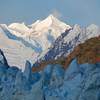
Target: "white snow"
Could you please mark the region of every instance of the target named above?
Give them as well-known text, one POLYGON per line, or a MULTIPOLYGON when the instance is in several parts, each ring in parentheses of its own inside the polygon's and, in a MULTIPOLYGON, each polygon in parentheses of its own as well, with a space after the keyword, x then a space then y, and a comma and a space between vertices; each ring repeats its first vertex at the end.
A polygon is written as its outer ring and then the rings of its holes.
MULTIPOLYGON (((35 51, 30 48, 29 48, 24 45, 19 41, 11 39, 8 38, 5 33, 3 29, 0 27, 0 49, 3 50, 4 53, 8 61, 8 64, 11 66, 17 66, 21 69, 24 70, 25 66, 24 68, 26 60, 29 60, 32 64, 33 62, 33 60, 36 59, 36 58, 38 55, 35 51)), ((7 30, 6 28, 5 30, 7 30)))
POLYGON ((28 60, 33 63, 40 57, 46 54, 46 53, 49 49, 49 48, 58 36, 60 36, 66 29, 70 29, 71 27, 60 21, 52 15, 49 15, 46 19, 42 20, 38 20, 31 25, 25 25, 25 23, 13 23, 7 26, 6 24, 1 24, 0 27, 0 48, 4 51, 6 58, 7 56, 8 62, 11 66, 19 66, 20 69, 24 70, 25 61, 28 60), (34 49, 30 47, 28 47, 21 41, 17 40, 19 37, 28 43, 29 43, 33 46, 36 48, 34 49), (14 39, 8 37, 7 35, 14 35, 14 39), (48 37, 52 37, 52 39, 48 39, 48 37), (35 51, 37 47, 37 49, 39 50, 35 51))
POLYGON ((31 25, 27 25, 27 26, 23 23, 13 23, 8 26, 9 31, 13 34, 19 37, 23 37, 22 38, 30 43, 31 43, 38 48, 39 47, 35 44, 37 44, 37 42, 43 51, 48 49, 52 44, 48 38, 49 35, 53 37, 55 39, 57 39, 58 35, 59 36, 64 32, 66 31, 64 30, 68 30, 72 27, 68 25, 67 25, 64 23, 60 21, 52 15, 49 15, 46 19, 42 20, 38 20, 31 25))
POLYGON ((100 35, 100 30, 99 26, 98 26, 94 24, 92 24, 86 28, 83 28, 76 24, 75 26, 74 24, 73 30, 70 31, 68 35, 64 38, 64 42, 66 43, 67 42, 73 41, 74 38, 80 34, 80 40, 79 40, 81 43, 84 42, 84 41, 89 39, 100 35))
POLYGON ((11 32, 17 36, 26 36, 30 34, 30 29, 23 23, 13 23, 8 26, 8 27, 11 32))

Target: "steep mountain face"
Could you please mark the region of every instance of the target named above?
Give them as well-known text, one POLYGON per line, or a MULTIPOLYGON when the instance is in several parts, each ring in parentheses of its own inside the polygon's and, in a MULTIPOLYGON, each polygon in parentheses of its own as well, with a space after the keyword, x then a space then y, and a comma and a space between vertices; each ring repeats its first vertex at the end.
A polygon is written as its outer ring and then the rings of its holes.
POLYGON ((58 64, 63 65, 64 69, 66 69, 73 59, 77 57, 77 61, 80 65, 81 64, 87 63, 94 64, 98 62, 100 62, 100 36, 96 37, 86 40, 84 43, 82 43, 75 47, 73 51, 66 57, 62 57, 58 59, 54 60, 56 59, 53 59, 46 61, 45 60, 37 64, 37 66, 34 66, 34 64, 32 70, 35 71, 39 71, 45 69, 43 68, 49 64, 58 64))
POLYGON ((24 68, 26 60, 28 60, 32 63, 35 58, 36 60, 36 58, 38 54, 34 53, 36 52, 30 48, 26 46, 22 43, 16 39, 17 38, 12 35, 11 34, 7 29, 5 25, 0 25, 0 49, 3 50, 4 53, 8 61, 8 64, 12 66, 17 66, 21 69, 24 70, 25 66, 24 68), (8 38, 10 37, 14 38, 12 39, 8 38))
POLYGON ((32 63, 36 61, 39 56, 44 55, 45 55, 48 50, 49 52, 49 47, 53 44, 57 37, 61 35, 65 30, 69 30, 71 27, 60 21, 52 15, 51 15, 42 21, 37 21, 31 25, 26 26, 24 23, 15 23, 11 24, 8 26, 4 24, 1 24, 0 27, 0 48, 4 51, 6 58, 7 56, 8 62, 11 66, 19 66, 23 71, 24 69, 25 61, 28 60, 32 63))
POLYGON ((50 64, 45 67, 45 69, 40 72, 33 73, 31 69, 31 64, 27 61, 26 63, 24 72, 22 72, 16 67, 11 67, 8 65, 4 55, 2 51, 0 49, 0 99, 3 100, 91 100, 99 100, 100 98, 100 62, 99 62, 95 64, 83 63, 85 64, 78 64, 77 59, 78 58, 73 59, 68 68, 69 69, 64 70, 61 65, 55 64, 50 64))
POLYGON ((62 35, 58 37, 56 41, 55 41, 53 45, 50 49, 45 56, 38 60, 35 64, 37 64, 42 61, 47 61, 62 58, 60 57, 65 57, 69 55, 78 44, 83 43, 87 40, 92 38, 95 37, 99 36, 100 34, 100 28, 97 26, 93 24, 85 28, 83 26, 83 28, 78 25, 76 25, 71 29, 66 31, 65 33, 61 34, 62 35))
MULTIPOLYGON (((68 30, 59 37, 58 38, 45 57, 44 61, 48 62, 46 63, 40 70, 38 66, 36 68, 39 70, 33 70, 32 72, 32 67, 30 62, 26 61, 26 64, 22 66, 23 70, 23 73, 20 69, 19 70, 20 66, 17 67, 13 66, 9 66, 9 60, 8 63, 5 57, 7 55, 6 52, 8 52, 8 59, 9 57, 11 62, 15 60, 12 58, 16 58, 14 63, 15 63, 17 58, 19 61, 21 56, 22 58, 20 59, 26 60, 28 59, 27 52, 29 56, 31 60, 32 60, 29 54, 32 49, 29 51, 26 50, 31 48, 25 46, 24 43, 26 43, 23 38, 19 37, 16 39, 15 35, 10 34, 8 29, 1 25, 0 28, 0 45, 5 54, 0 50, 0 99, 3 100, 91 100, 99 100, 100 98, 100 78, 99 80, 100 74, 100 31, 98 26, 92 25, 87 28, 81 28, 77 25, 75 25, 73 29, 68 30), (11 58, 11 54, 9 56, 9 51, 10 49, 12 54, 13 53, 14 53, 11 58), (50 59, 54 61, 53 63, 52 61, 48 63, 50 59)), ((23 62, 16 61, 20 64, 23 62)))
POLYGON ((57 38, 57 37, 61 35, 61 33, 65 32, 65 30, 69 30, 71 27, 60 21, 52 15, 49 15, 47 18, 41 21, 39 20, 32 24, 33 25, 26 26, 23 22, 22 24, 18 23, 14 23, 8 26, 8 28, 10 32, 18 37, 21 37, 22 38, 29 43, 33 45, 37 53, 38 52, 42 52, 48 49, 54 42, 57 38))

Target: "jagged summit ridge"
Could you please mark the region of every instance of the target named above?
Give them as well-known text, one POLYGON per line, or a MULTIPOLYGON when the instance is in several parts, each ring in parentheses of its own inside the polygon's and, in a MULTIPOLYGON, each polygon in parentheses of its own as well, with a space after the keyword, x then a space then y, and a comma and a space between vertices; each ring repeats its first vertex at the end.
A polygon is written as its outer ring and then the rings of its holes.
POLYGON ((55 17, 53 15, 49 15, 46 19, 40 20, 38 20, 31 25, 27 25, 24 23, 20 23, 16 22, 9 25, 4 24, 0 24, 0 39, 1 49, 4 50, 4 54, 5 53, 8 60, 8 63, 12 66, 20 66, 21 69, 25 69, 23 67, 24 64, 25 66, 25 60, 28 60, 33 63, 33 61, 35 62, 41 54, 44 55, 45 55, 46 52, 49 51, 50 46, 52 46, 52 45, 57 38, 64 32, 71 27, 60 21, 55 17), (4 43, 2 42, 5 41, 4 43))
MULTIPOLYGON (((19 33, 22 33, 24 32, 24 34, 27 33, 29 35, 35 32, 39 32, 44 31, 45 32, 49 30, 47 29, 51 29, 49 28, 54 26, 57 27, 61 26, 59 27, 63 29, 62 33, 63 32, 66 30, 71 28, 71 26, 64 23, 60 21, 55 17, 54 17, 51 13, 48 17, 42 20, 38 20, 31 25, 26 25, 23 23, 13 23, 8 26, 9 29, 17 32, 17 34, 14 35, 17 35, 19 31, 19 33)), ((12 33, 14 33, 13 31, 12 33)), ((60 32, 59 34, 61 34, 60 32)))
POLYGON ((38 49, 42 49, 38 51, 40 51, 43 52, 41 51, 47 50, 58 37, 59 36, 64 32, 66 31, 64 30, 68 30, 72 27, 60 21, 55 17, 53 15, 49 15, 46 19, 42 20, 38 20, 34 23, 31 25, 26 25, 23 23, 13 23, 8 26, 8 30, 12 33, 10 34, 14 34, 15 36, 23 38, 24 40, 30 43, 35 47, 38 49))
POLYGON ((30 31, 30 29, 23 23, 13 23, 9 25, 8 28, 10 29, 11 33, 13 33, 15 35, 21 37, 19 36, 24 36, 25 34, 25 36, 29 35, 30 31))
POLYGON ((88 26, 89 27, 82 27, 76 24, 71 30, 67 31, 57 38, 53 45, 46 54, 39 59, 36 63, 43 61, 47 61, 55 59, 57 59, 61 58, 66 57, 73 51, 75 47, 82 43, 83 43, 87 40, 92 38, 100 36, 100 27, 97 27, 99 26, 93 24, 88 26))

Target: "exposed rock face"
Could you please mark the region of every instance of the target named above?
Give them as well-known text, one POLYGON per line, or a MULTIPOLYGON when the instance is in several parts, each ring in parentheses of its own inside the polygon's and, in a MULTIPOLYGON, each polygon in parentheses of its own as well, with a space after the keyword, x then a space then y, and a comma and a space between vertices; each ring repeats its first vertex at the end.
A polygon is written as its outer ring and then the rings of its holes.
POLYGON ((0 64, 8 66, 8 64, 6 59, 4 55, 2 50, 0 50, 0 64))
POLYGON ((53 45, 46 54, 39 59, 38 60, 36 64, 39 64, 37 63, 42 61, 40 60, 47 61, 52 60, 56 59, 55 60, 59 58, 68 56, 74 49, 74 48, 80 44, 85 42, 86 40, 96 37, 100 36, 100 27, 93 24, 87 27, 81 27, 81 26, 76 24, 72 29, 68 30, 59 36, 56 40, 53 45))
POLYGON ((34 69, 37 67, 34 68, 33 66, 33 71, 37 70, 35 71, 43 69, 46 65, 51 64, 60 64, 64 66, 64 68, 67 68, 68 66, 75 57, 77 57, 78 62, 79 64, 88 63, 94 64, 98 62, 100 62, 100 36, 97 37, 89 39, 83 43, 78 45, 78 46, 74 48, 74 49, 68 56, 64 58, 62 57, 56 60, 52 59, 54 60, 44 61, 40 62, 38 65, 38 69, 34 69))

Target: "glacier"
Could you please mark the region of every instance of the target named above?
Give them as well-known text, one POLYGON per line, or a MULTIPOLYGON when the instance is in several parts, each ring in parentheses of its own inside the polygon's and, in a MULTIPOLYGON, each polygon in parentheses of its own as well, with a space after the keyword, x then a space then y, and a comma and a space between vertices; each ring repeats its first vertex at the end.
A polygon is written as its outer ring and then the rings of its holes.
POLYGON ((91 64, 87 63, 83 64, 78 64, 77 59, 78 58, 73 59, 68 68, 69 69, 64 70, 61 65, 55 64, 51 64, 47 65, 43 71, 39 72, 32 72, 31 67, 31 65, 29 61, 26 61, 25 68, 25 69, 22 73, 22 70, 17 67, 13 66, 14 67, 9 66, 5 57, 5 56, 1 50, 0 51, 0 100, 99 100, 100 98, 100 62, 99 62, 95 64, 91 64))

